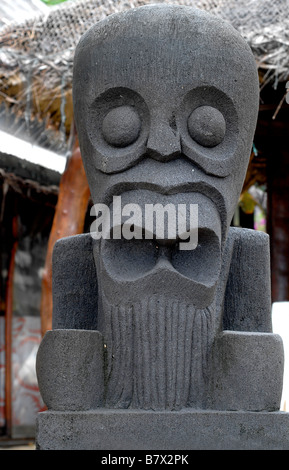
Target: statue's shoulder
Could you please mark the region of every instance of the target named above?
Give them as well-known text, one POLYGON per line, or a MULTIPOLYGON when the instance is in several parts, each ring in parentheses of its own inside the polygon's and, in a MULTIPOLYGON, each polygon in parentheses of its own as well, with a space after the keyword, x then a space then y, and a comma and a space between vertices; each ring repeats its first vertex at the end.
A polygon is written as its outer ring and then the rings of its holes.
POLYGON ((260 231, 251 229, 236 227, 230 227, 228 233, 228 240, 234 243, 235 247, 241 246, 245 248, 246 247, 250 248, 251 247, 263 247, 267 249, 269 246, 269 236, 267 233, 260 231))
POLYGON ((65 237, 60 239, 55 242, 53 253, 57 256, 61 257, 65 252, 67 257, 67 250, 71 251, 76 250, 76 251, 81 250, 79 254, 80 256, 82 251, 88 250, 92 250, 92 242, 93 240, 90 233, 86 233, 84 234, 80 234, 72 236, 65 237))

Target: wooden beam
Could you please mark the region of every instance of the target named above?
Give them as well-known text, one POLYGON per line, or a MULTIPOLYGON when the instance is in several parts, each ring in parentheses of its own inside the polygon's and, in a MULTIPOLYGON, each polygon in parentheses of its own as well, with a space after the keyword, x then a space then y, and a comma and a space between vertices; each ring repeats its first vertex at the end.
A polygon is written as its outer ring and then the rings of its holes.
POLYGON ((275 141, 276 145, 268 159, 268 231, 270 235, 271 247, 272 301, 289 301, 289 240, 288 236, 289 232, 289 151, 284 141, 282 146, 275 141))
POLYGON ((41 203, 48 206, 55 207, 57 202, 58 192, 58 186, 54 185, 46 186, 40 184, 36 181, 31 180, 19 177, 13 173, 9 173, 0 168, 0 187, 5 184, 11 190, 15 193, 20 195, 21 198, 26 198, 34 202, 41 203))
POLYGON ((267 212, 267 231, 270 236, 271 268, 272 301, 289 301, 289 190, 289 172, 288 121, 281 120, 281 113, 276 120, 259 120, 254 140, 257 148, 260 149, 266 159, 267 171, 267 193, 268 197, 267 212))

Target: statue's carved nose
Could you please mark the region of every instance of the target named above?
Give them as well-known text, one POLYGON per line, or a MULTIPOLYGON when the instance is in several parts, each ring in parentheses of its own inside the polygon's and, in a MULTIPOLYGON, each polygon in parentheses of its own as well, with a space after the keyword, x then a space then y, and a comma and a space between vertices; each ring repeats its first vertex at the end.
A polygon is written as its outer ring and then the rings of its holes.
POLYGON ((147 147, 148 154, 154 159, 160 161, 168 161, 176 158, 180 155, 181 151, 181 147, 179 134, 170 127, 169 123, 160 122, 156 125, 152 125, 150 131, 147 147))

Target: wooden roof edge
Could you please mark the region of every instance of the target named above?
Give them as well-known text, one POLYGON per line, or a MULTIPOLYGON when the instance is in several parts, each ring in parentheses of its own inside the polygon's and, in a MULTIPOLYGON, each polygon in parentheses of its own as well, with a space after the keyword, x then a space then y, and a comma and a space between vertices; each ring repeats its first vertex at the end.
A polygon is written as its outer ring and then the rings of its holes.
POLYGON ((58 188, 61 178, 61 174, 56 171, 38 164, 33 163, 15 156, 0 152, 0 170, 6 174, 13 174, 17 178, 24 180, 33 182, 44 188, 51 188, 51 192, 55 192, 54 188, 58 188))

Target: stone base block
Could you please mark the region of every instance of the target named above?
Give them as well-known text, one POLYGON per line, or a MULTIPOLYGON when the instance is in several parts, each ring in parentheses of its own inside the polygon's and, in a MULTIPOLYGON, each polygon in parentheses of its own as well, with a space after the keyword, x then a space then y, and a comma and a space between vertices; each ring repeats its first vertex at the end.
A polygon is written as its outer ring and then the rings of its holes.
POLYGON ((274 449, 289 450, 289 413, 281 412, 206 411, 188 410, 172 412, 164 412, 128 410, 112 410, 100 409, 91 411, 75 412, 46 411, 38 414, 36 437, 36 448, 40 450, 239 450, 254 449, 265 450, 274 449))

